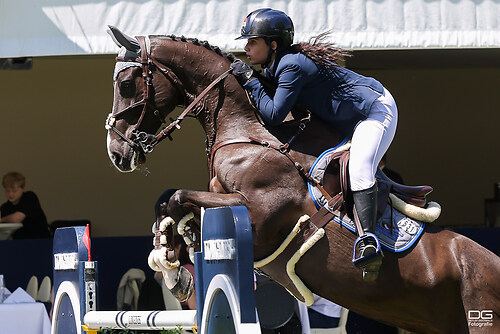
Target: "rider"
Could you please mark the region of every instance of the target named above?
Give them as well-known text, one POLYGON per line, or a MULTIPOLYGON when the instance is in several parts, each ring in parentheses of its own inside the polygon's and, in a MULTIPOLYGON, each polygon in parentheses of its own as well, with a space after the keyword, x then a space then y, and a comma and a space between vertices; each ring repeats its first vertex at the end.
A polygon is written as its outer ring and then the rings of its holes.
MULTIPOLYGON (((349 168, 350 182, 356 213, 365 232, 374 233, 377 211, 377 187, 374 175, 379 162, 391 143, 395 134, 397 123, 397 106, 391 94, 375 79, 363 76, 338 65, 337 62, 347 53, 331 44, 322 42, 325 34, 318 36, 315 42, 292 45, 294 33, 294 27, 292 21, 284 12, 267 8, 254 10, 245 18, 239 39, 247 39, 245 50, 250 63, 254 65, 258 64, 265 68, 266 77, 274 81, 277 87, 274 97, 267 95, 259 80, 254 80, 252 67, 238 59, 231 66, 233 74, 248 93, 264 120, 271 125, 278 125, 283 121, 294 104, 299 103, 323 120, 336 126, 342 133, 351 138, 351 148, 349 168)), ((376 252, 376 241, 370 237, 362 239, 359 245, 360 258, 376 252)), ((382 260, 382 253, 365 267, 366 272, 372 273, 372 277, 376 277, 382 260)))

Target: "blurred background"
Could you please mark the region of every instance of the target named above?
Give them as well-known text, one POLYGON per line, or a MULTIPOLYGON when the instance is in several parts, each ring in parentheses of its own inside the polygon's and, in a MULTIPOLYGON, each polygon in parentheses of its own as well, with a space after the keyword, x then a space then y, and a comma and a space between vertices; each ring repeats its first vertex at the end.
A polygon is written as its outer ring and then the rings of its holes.
POLYGON ((92 235, 99 237, 149 235, 154 217, 153 206, 157 197, 167 188, 206 189, 208 180, 203 131, 196 121, 185 120, 182 131, 174 133, 174 142, 165 141, 150 154, 146 165, 133 173, 122 174, 113 167, 107 155, 104 121, 112 106, 113 94, 112 74, 118 49, 106 33, 107 24, 115 25, 129 35, 152 34, 174 34, 203 39, 241 56, 244 42, 234 40, 247 13, 262 6, 286 11, 296 25, 295 43, 332 29, 331 39, 354 54, 344 65, 362 74, 375 77, 389 89, 397 101, 400 115, 398 131, 388 154, 387 166, 401 174, 408 185, 430 184, 435 189, 430 199, 442 204, 442 215, 437 224, 450 227, 483 227, 495 225, 494 219, 487 223, 486 206, 493 200, 495 184, 500 181, 500 153, 498 135, 500 120, 497 98, 500 81, 500 19, 497 15, 500 5, 497 1, 346 1, 189 1, 42 1, 35 4, 27 0, 0 3, 0 175, 12 170, 22 172, 27 177, 27 189, 35 191, 49 220, 90 220, 92 225, 92 235))

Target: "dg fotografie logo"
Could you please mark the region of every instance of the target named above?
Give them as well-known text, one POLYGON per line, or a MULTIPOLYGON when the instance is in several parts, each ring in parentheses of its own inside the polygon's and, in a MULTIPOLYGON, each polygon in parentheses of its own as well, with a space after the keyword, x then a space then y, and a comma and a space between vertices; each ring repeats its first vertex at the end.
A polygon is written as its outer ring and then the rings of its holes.
POLYGON ((489 327, 493 326, 493 311, 491 310, 469 310, 467 314, 468 324, 471 327, 489 327))

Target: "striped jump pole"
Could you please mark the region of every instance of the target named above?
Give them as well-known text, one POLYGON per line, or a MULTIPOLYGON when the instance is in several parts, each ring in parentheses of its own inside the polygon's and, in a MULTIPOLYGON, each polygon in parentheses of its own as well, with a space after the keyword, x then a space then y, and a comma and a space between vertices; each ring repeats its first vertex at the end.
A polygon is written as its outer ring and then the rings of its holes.
POLYGON ((84 317, 84 329, 90 334, 102 328, 111 329, 149 330, 153 329, 174 329, 180 326, 185 329, 190 329, 196 325, 196 318, 197 314, 196 310, 173 310, 169 311, 94 311, 87 313, 84 317))
POLYGON ((72 227, 57 229, 54 238, 54 283, 55 295, 52 328, 51 334, 82 334, 83 330, 91 334, 103 329, 155 330, 178 328, 179 324, 184 329, 196 328, 198 333, 205 334, 225 333, 246 334, 261 333, 255 306, 253 271, 253 251, 250 219, 246 207, 236 206, 207 209, 202 219, 202 251, 195 254, 195 279, 197 310, 147 311, 98 311, 98 267, 96 262, 90 260, 90 240, 87 230, 83 227, 72 227))

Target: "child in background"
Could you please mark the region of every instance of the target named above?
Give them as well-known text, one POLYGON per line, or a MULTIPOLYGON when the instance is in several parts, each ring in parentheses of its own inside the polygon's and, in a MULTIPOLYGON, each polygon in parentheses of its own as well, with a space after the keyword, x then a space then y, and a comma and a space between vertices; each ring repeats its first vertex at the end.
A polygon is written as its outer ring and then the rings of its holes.
POLYGON ((2 182, 7 200, 0 208, 1 223, 20 223, 24 224, 21 228, 13 233, 12 238, 18 239, 50 238, 51 235, 45 214, 42 209, 38 198, 34 192, 30 191, 26 191, 25 178, 23 175, 17 172, 10 172, 4 175, 2 182))

